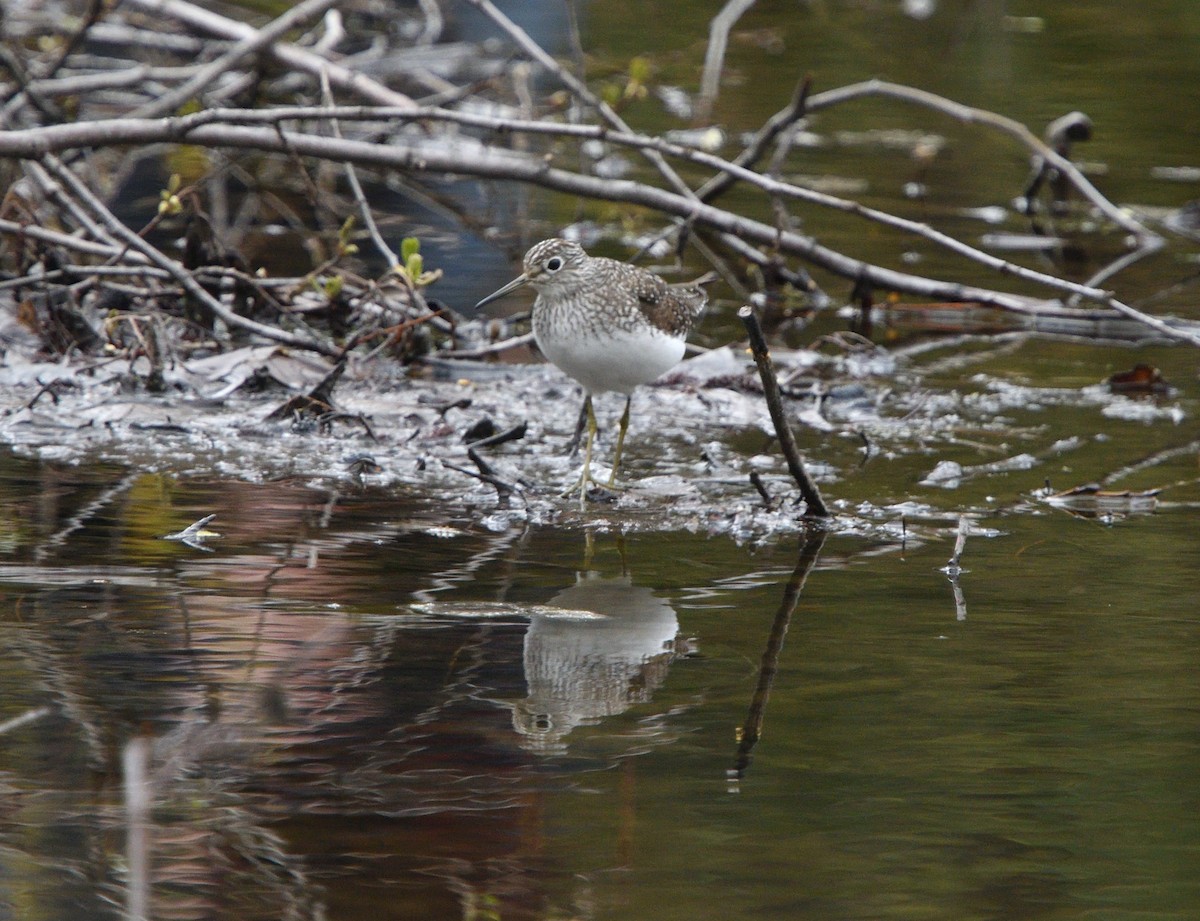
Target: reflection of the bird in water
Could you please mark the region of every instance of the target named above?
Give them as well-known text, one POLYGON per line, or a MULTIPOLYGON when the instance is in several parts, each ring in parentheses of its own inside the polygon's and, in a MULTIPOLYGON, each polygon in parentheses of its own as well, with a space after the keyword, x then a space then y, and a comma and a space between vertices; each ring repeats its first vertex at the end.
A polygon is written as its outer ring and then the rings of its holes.
POLYGON ((548 605, 534 609, 524 641, 524 668, 528 696, 513 709, 513 723, 527 748, 548 754, 566 749, 563 740, 574 728, 625 712, 631 705, 647 702, 663 682, 676 652, 677 618, 670 604, 645 586, 635 586, 628 576, 606 577, 590 573, 580 575, 576 584, 557 594, 548 605))

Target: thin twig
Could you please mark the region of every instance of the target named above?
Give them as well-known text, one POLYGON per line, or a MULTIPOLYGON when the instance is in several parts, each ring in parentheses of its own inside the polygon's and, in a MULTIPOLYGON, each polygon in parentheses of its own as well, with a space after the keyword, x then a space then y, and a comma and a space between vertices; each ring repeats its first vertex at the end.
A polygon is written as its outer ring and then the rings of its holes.
POLYGON ((475 448, 486 447, 492 447, 512 441, 523 439, 527 432, 528 424, 523 421, 508 429, 470 442, 467 446, 469 452, 475 448))
MULTIPOLYGON (((609 105, 589 90, 583 82, 564 68, 522 29, 497 8, 490 0, 465 0, 471 5, 483 12, 512 37, 525 52, 554 75, 578 98, 593 108, 607 124, 623 132, 632 130, 609 105)), ((685 197, 696 198, 688 185, 666 162, 658 151, 648 149, 643 153, 669 184, 685 197)))
POLYGON ((778 383, 763 334, 753 308, 747 305, 737 312, 748 333, 752 353, 762 381, 766 403, 789 471, 797 484, 806 503, 808 514, 819 517, 830 517, 830 512, 825 504, 818 488, 807 472, 802 455, 798 448, 783 408, 778 383))
POLYGON ((763 501, 765 507, 770 508, 773 503, 773 500, 763 481, 760 473, 756 470, 752 470, 749 475, 749 480, 759 494, 763 501))
MULTIPOLYGON (((118 255, 122 248, 116 244, 105 244, 35 225, 0 219, 0 234, 8 234, 19 237, 23 236, 46 243, 77 251, 84 254, 101 258, 108 258, 118 255)), ((129 254, 130 261, 140 262, 145 258, 138 254, 129 254)))
MULTIPOLYGON (((369 77, 325 58, 311 51, 291 44, 277 42, 267 47, 270 54, 288 69, 315 75, 326 69, 331 83, 340 90, 351 93, 376 104, 412 107, 416 104, 406 95, 392 90, 369 77)), ((230 19, 182 0, 123 0, 124 5, 179 20, 195 28, 229 39, 238 40, 250 37, 258 32, 253 26, 230 19)))
POLYGON ((298 336, 236 314, 208 292, 181 264, 165 255, 127 227, 58 159, 48 155, 42 158, 42 164, 80 200, 104 225, 112 235, 168 273, 192 296, 196 298, 228 325, 252 332, 274 341, 317 352, 332 357, 341 354, 341 350, 328 343, 298 336))
POLYGON ((753 6, 756 0, 728 0, 711 21, 700 90, 696 103, 695 121, 700 124, 706 123, 711 114, 719 89, 720 80, 730 31, 743 14, 753 6))
POLYGON ((490 465, 476 452, 472 449, 468 449, 468 455, 477 468, 478 472, 468 469, 445 460, 441 460, 442 466, 491 485, 497 490, 499 500, 506 504, 513 494, 521 494, 520 488, 514 484, 504 480, 495 474, 490 465))
MULTIPOLYGON (((373 243, 390 268, 395 267, 399 264, 399 257, 387 244, 378 228, 353 164, 345 162, 343 166, 353 196, 359 207, 359 211, 373 243)), ((321 91, 327 105, 332 105, 332 95, 327 72, 322 71, 320 75, 321 91)), ((332 135, 338 139, 342 138, 339 122, 332 116, 328 121, 332 135)))
MULTIPOLYGON (((806 115, 806 103, 812 84, 811 75, 806 75, 797 85, 787 106, 769 118, 736 158, 731 162, 737 167, 752 168, 780 134, 788 130, 806 115)), ((710 202, 735 184, 737 177, 729 171, 723 170, 699 188, 696 193, 702 201, 710 202)))
POLYGON ((438 352, 430 356, 430 360, 447 359, 478 359, 493 356, 500 353, 514 349, 527 346, 534 342, 534 334, 530 332, 520 335, 511 337, 477 348, 447 350, 438 352))

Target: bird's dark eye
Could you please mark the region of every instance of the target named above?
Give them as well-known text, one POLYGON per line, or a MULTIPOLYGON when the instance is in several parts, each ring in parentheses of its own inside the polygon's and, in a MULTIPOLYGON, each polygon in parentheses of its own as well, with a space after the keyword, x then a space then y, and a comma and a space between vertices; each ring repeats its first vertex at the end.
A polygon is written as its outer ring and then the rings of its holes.
POLYGON ((554 256, 545 261, 545 269, 550 272, 556 272, 562 268, 563 264, 563 260, 560 257, 554 256))

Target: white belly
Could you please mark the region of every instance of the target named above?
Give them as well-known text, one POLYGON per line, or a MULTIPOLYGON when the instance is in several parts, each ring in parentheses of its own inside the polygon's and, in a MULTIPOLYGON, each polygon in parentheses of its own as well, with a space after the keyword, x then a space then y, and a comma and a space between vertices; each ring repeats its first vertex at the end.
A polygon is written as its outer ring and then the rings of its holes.
POLYGON ((590 393, 613 391, 628 394, 639 385, 654 380, 676 365, 683 357, 685 349, 684 341, 661 332, 642 328, 635 333, 617 330, 600 337, 589 336, 560 338, 535 329, 535 337, 540 349, 550 361, 581 384, 590 393))

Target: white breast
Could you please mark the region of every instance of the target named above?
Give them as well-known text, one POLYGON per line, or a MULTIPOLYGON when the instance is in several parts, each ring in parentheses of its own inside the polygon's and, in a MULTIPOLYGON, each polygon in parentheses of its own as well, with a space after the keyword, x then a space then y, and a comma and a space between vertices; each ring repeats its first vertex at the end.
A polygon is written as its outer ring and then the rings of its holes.
POLYGON ((561 337, 537 328, 535 323, 535 338, 543 354, 554 364, 581 384, 590 393, 613 391, 628 394, 639 385, 654 380, 675 366, 683 357, 686 343, 681 339, 644 326, 635 331, 611 330, 599 336, 589 335, 561 337))

